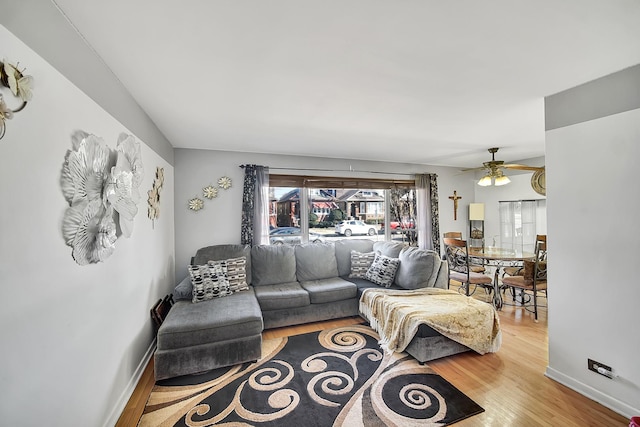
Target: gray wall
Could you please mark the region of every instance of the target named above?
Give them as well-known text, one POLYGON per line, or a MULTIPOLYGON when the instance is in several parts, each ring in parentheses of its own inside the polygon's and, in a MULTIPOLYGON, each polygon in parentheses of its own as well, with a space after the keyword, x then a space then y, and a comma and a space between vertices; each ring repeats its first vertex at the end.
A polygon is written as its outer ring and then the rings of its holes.
POLYGON ((132 97, 127 90, 98 56, 84 41, 57 8, 52 1, 26 0, 0 0, 0 23, 34 50, 110 114, 142 139, 168 163, 173 164, 173 148, 164 136, 132 97))
POLYGON ((640 247, 640 222, 637 215, 640 210, 640 190, 637 173, 640 156, 640 65, 547 98, 545 103, 548 122, 546 136, 547 201, 549 246, 549 357, 548 376, 628 417, 640 414, 640 335, 638 331, 638 302, 640 298, 640 288, 634 274, 640 247), (587 357, 614 367, 617 378, 610 379, 587 370, 587 357), (610 104, 604 109, 602 103, 610 104))
POLYGON ((0 158, 4 161, 0 170, 0 291, 4 301, 0 316, 0 395, 0 425, 29 426, 47 424, 59 426, 90 426, 113 425, 119 416, 153 351, 154 334, 149 311, 155 301, 172 290, 175 282, 174 268, 173 167, 139 138, 145 172, 140 191, 142 196, 131 237, 117 239, 115 252, 103 263, 80 266, 74 261, 62 235, 62 219, 68 206, 60 187, 61 169, 74 131, 80 129, 99 136, 114 150, 120 132, 135 134, 103 109, 29 47, 0 25, 0 44, 4 57, 20 62, 35 79, 33 100, 7 124, 6 136, 0 141, 0 158), (156 166, 164 167, 165 178, 160 217, 154 224, 147 218, 146 192, 152 188, 156 166))
MULTIPOLYGON (((463 174, 457 168, 434 167, 422 165, 384 162, 373 162, 343 159, 266 155, 262 154, 185 149, 175 149, 175 204, 176 236, 176 276, 179 280, 187 275, 186 267, 198 248, 214 244, 231 243, 240 243, 240 226, 243 178, 244 171, 238 166, 242 164, 259 164, 275 168, 310 168, 332 170, 348 170, 385 172, 409 174, 414 173, 438 173, 441 231, 463 230, 467 222, 467 204, 473 201, 474 191, 474 174, 463 174), (230 177, 234 183, 230 190, 220 190, 218 197, 212 200, 205 200, 205 208, 197 213, 188 209, 188 199, 198 196, 202 198, 202 188, 210 184, 216 185, 217 180, 224 175, 230 177), (447 198, 455 191, 464 198, 459 201, 458 220, 453 221, 453 202, 447 198)), ((289 170, 274 170, 273 173, 286 173, 329 176, 358 176, 374 178, 380 178, 381 174, 340 172, 312 172, 289 170)), ((399 175, 395 178, 412 179, 405 175, 399 175)))
POLYGON ((581 123, 615 114, 640 108, 640 86, 637 82, 640 78, 640 64, 639 64, 579 86, 545 98, 545 129, 550 130, 581 123))

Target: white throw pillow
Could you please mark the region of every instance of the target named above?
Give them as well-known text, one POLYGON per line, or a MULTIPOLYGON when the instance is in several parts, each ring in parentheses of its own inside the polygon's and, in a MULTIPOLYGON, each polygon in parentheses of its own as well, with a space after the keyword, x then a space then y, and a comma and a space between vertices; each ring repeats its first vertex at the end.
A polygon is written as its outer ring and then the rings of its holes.
POLYGON ((393 283, 396 272, 400 263, 399 259, 395 258, 391 258, 381 254, 380 252, 376 252, 374 260, 371 266, 366 273, 365 278, 370 281, 381 286, 390 287, 393 283))
POLYGON ((246 257, 240 257, 217 261, 209 261, 208 264, 210 267, 219 265, 222 269, 228 282, 230 293, 233 293, 250 289, 249 288, 246 279, 246 263, 247 265, 246 257))
POLYGON ((219 297, 223 297, 232 293, 229 289, 229 283, 222 265, 207 265, 191 265, 188 267, 193 287, 192 294, 192 302, 195 303, 204 301, 219 297))

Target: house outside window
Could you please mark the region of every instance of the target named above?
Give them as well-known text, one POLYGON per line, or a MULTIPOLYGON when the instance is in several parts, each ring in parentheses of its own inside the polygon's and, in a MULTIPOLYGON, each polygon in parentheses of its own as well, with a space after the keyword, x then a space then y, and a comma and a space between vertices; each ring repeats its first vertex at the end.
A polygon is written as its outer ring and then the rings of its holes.
MULTIPOLYGON (((290 244, 333 241, 342 239, 365 238, 381 241, 398 241, 408 245, 416 245, 416 227, 415 190, 412 185, 412 181, 407 181, 401 189, 369 188, 314 188, 278 186, 278 177, 271 175, 270 182, 275 181, 270 189, 272 206, 270 244, 290 244), (303 221, 305 211, 307 219, 303 221)), ((372 185, 361 179, 361 183, 372 185)))

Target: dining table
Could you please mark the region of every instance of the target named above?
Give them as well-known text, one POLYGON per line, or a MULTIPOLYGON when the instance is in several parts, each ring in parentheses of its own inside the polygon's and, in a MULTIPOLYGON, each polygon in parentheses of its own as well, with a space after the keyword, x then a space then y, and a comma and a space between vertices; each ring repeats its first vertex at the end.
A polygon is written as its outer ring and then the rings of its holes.
POLYGON ((493 293, 493 304, 496 309, 500 310, 504 303, 501 292, 502 288, 499 279, 501 269, 505 267, 518 266, 523 266, 525 260, 535 260, 535 253, 524 251, 520 249, 516 249, 488 246, 486 247, 469 247, 469 257, 476 260, 486 266, 494 268, 493 293))

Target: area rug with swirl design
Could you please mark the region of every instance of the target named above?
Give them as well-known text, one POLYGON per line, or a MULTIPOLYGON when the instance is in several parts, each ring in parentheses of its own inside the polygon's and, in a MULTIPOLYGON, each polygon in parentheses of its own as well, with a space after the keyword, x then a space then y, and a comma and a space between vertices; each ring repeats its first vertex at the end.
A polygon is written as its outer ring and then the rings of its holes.
POLYGON ((138 426, 207 426, 211 425, 232 426, 324 426, 443 426, 451 424, 484 411, 481 407, 429 368, 420 364, 406 353, 385 353, 378 344, 379 336, 367 325, 353 325, 333 329, 263 341, 262 357, 259 361, 161 381, 154 386, 138 426))

